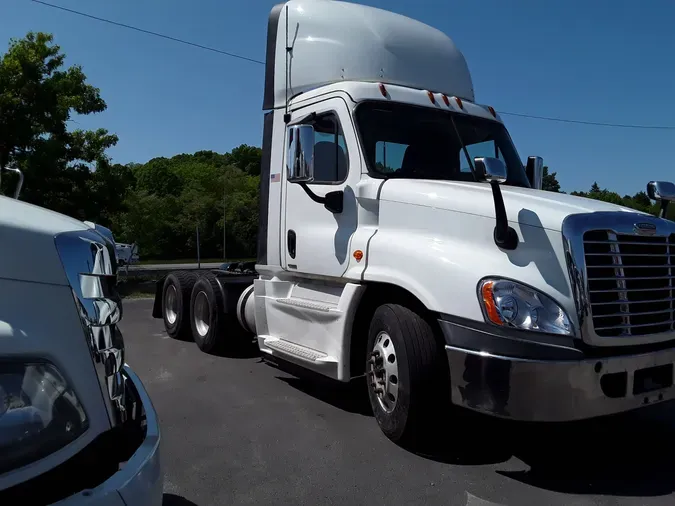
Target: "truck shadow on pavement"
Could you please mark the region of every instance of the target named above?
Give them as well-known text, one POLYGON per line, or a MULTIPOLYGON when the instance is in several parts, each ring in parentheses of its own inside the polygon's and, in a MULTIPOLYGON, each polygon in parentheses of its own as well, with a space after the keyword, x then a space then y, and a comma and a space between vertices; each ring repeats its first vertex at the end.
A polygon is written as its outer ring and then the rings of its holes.
POLYGON ((277 378, 292 387, 298 390, 304 394, 309 395, 321 401, 347 412, 372 417, 372 410, 366 394, 366 388, 365 381, 358 380, 348 384, 339 384, 317 381, 309 381, 295 377, 283 377, 277 376, 277 378))
POLYGON ((346 412, 372 417, 372 410, 368 399, 365 378, 356 379, 347 384, 337 382, 297 366, 284 360, 267 358, 264 363, 292 376, 275 376, 278 380, 282 381, 291 387, 301 392, 346 412))
MULTIPOLYGON (((675 401, 632 412, 584 421, 564 423, 530 423, 501 420, 464 410, 453 409, 445 418, 439 413, 439 430, 429 434, 448 434, 446 439, 422 437, 418 441, 405 445, 405 449, 420 457, 447 464, 464 466, 493 465, 496 473, 527 485, 559 493, 646 497, 667 495, 675 491, 675 401)), ((299 369, 291 363, 266 361, 269 365, 291 375, 276 377, 293 388, 344 411, 373 417, 367 394, 365 379, 356 380, 349 384, 339 384, 299 369)))
POLYGON ((471 423, 462 426, 470 427, 463 436, 443 443, 430 450, 412 450, 419 455, 437 461, 460 465, 497 464, 496 473, 527 485, 561 493, 645 497, 666 495, 675 491, 675 437, 675 404, 652 407, 649 411, 610 416, 594 420, 561 424, 539 424, 508 422, 470 413, 460 415, 472 418, 471 423), (513 457, 525 463, 522 470, 501 470, 498 464, 508 462, 513 457))
POLYGON ((262 356, 260 350, 256 342, 242 342, 234 346, 226 347, 228 348, 219 347, 207 354, 222 358, 235 359, 250 359, 262 356))
POLYGON ((183 497, 168 493, 164 493, 163 496, 162 506, 197 506, 195 503, 183 497))

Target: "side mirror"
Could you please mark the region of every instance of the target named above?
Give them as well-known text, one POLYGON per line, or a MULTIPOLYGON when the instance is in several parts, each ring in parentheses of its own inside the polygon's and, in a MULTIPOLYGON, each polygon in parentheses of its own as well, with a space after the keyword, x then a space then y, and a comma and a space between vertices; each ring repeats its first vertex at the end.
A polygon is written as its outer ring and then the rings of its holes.
POLYGON ((656 201, 666 201, 670 202, 675 201, 675 186, 672 182, 658 181, 650 181, 647 186, 647 190, 649 198, 656 201))
POLYGON ((496 182, 501 184, 507 180, 507 170, 503 161, 497 158, 487 157, 477 157, 473 159, 476 172, 476 176, 480 182, 496 182))
POLYGON ((294 125, 287 128, 288 147, 286 164, 287 168, 287 180, 292 183, 307 183, 313 181, 314 177, 314 154, 315 134, 313 126, 309 125, 294 125))
POLYGON ((526 174, 530 182, 532 188, 536 189, 541 190, 543 186, 543 158, 536 156, 530 156, 527 161, 526 170, 526 174))
POLYGON ((0 166, 0 178, 2 170, 8 171, 9 172, 13 172, 17 174, 19 178, 14 194, 14 199, 18 200, 23 185, 24 179, 23 173, 20 169, 12 167, 4 166, 5 167, 0 166))
POLYGON ((474 162, 475 171, 478 181, 490 183, 495 208, 496 224, 493 235, 495 243, 498 247, 507 250, 513 250, 517 247, 519 240, 517 233, 508 223, 508 219, 502 194, 499 185, 507 180, 507 169, 503 161, 497 158, 487 157, 475 157, 474 162))
POLYGON ((675 201, 675 186, 672 182, 658 181, 650 181, 647 186, 647 192, 650 199, 660 202, 660 207, 661 207, 659 216, 664 219, 667 213, 667 209, 670 202, 675 201))

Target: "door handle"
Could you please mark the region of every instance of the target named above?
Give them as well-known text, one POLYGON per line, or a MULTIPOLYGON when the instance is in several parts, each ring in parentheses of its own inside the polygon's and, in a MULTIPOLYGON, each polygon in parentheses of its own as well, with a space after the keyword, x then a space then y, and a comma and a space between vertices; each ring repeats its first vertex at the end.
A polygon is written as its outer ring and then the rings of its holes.
POLYGON ((287 247, 290 257, 294 259, 296 255, 296 234, 294 230, 289 230, 287 234, 287 247))

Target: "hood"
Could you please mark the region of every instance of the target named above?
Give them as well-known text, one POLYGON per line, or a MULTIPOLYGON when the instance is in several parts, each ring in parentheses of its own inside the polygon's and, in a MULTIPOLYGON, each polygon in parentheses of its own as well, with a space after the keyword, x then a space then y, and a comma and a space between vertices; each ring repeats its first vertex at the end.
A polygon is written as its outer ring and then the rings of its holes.
POLYGON ((51 284, 67 284, 65 273, 56 249, 54 237, 59 233, 76 230, 89 230, 84 223, 64 215, 33 205, 13 199, 0 196, 0 278, 51 284))
MULTIPOLYGON (((381 200, 410 204, 487 217, 495 218, 494 202, 490 185, 483 183, 397 179, 390 179, 385 182, 381 190, 381 200)), ((636 210, 596 200, 564 194, 517 187, 501 186, 504 201, 509 221, 515 223, 548 229, 561 232, 563 221, 568 215, 603 211, 640 213, 636 210)))

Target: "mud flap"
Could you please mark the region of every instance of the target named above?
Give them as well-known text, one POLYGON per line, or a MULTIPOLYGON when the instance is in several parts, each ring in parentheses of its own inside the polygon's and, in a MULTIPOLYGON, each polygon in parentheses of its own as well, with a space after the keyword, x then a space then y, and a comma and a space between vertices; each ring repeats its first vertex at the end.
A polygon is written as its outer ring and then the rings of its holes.
POLYGON ((162 319, 162 298, 163 286, 165 281, 166 275, 156 282, 156 289, 153 307, 152 314, 153 318, 162 319))

